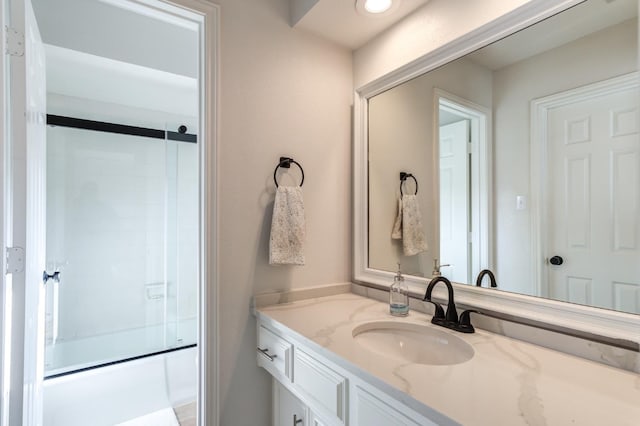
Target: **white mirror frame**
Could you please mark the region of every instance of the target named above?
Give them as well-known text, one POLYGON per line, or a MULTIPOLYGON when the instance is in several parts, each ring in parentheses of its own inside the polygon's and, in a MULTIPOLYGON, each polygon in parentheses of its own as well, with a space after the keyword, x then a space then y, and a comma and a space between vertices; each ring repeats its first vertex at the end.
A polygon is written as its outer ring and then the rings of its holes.
MULTIPOLYGON (((417 59, 410 63, 355 90, 354 107, 354 254, 354 279, 357 283, 384 289, 389 287, 395 273, 371 268, 368 264, 368 144, 368 99, 389 89, 463 56, 526 27, 578 4, 585 0, 542 0, 529 3, 417 59)), ((456 303, 507 319, 512 319, 577 336, 605 342, 640 352, 640 315, 626 313, 519 294, 454 283, 456 303)), ((405 276, 411 293, 417 296, 424 294, 429 279, 413 276, 405 276)), ((434 297, 446 301, 446 294, 441 285, 434 289, 434 297)))

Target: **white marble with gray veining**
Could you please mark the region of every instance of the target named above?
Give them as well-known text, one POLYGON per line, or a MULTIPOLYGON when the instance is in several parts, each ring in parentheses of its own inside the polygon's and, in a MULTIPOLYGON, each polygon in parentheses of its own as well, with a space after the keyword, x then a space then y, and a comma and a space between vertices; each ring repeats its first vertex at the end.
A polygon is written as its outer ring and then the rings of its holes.
MULTIPOLYGON (((551 349, 613 367, 635 372, 640 374, 640 353, 632 350, 611 346, 605 343, 592 341, 558 332, 490 317, 483 315, 478 316, 474 315, 474 325, 478 328, 497 334, 551 349)), ((355 294, 381 301, 388 300, 389 292, 356 284, 352 284, 351 291, 355 294)), ((421 312, 433 314, 433 305, 411 298, 410 303, 412 309, 417 309, 421 312)), ((326 293, 321 295, 316 293, 315 297, 326 296, 337 293, 326 293)), ((638 330, 638 339, 640 342, 640 330, 638 330)))
POLYGON ((425 416, 433 418, 434 410, 457 423, 468 425, 640 425, 640 375, 481 330, 469 335, 454 332, 439 328, 462 338, 474 348, 475 354, 470 361, 450 366, 436 366, 405 363, 365 350, 352 338, 352 331, 358 324, 378 320, 406 321, 430 326, 430 316, 414 311, 407 318, 399 319, 388 315, 388 304, 350 293, 346 293, 259 308, 255 311, 259 319, 287 332, 337 365, 371 383, 425 416))

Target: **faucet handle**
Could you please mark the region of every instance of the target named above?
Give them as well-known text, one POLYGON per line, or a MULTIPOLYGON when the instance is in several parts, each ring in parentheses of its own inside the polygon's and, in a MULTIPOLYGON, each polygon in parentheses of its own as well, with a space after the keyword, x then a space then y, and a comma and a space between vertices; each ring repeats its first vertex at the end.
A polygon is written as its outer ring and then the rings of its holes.
POLYGON ((471 309, 469 310, 464 310, 460 316, 459 323, 456 329, 461 332, 466 333, 474 333, 475 330, 470 320, 470 313, 481 313, 477 311, 471 309))
POLYGON ((445 317, 445 313, 444 310, 441 305, 431 300, 424 299, 424 300, 433 304, 435 308, 433 319, 439 320, 442 319, 442 321, 445 317))

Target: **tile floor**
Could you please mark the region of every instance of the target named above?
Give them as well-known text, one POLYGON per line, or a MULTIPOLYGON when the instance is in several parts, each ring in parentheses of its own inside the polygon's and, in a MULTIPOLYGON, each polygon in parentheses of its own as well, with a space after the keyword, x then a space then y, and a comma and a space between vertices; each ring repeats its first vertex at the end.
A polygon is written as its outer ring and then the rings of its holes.
POLYGON ((197 405, 195 401, 193 402, 178 406, 173 409, 176 417, 180 426, 196 426, 197 412, 197 405))

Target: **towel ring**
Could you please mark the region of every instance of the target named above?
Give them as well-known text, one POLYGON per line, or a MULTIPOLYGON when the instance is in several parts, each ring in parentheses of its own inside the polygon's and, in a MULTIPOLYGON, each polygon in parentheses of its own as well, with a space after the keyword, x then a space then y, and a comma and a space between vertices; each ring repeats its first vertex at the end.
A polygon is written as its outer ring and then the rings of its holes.
POLYGON ((418 182, 416 178, 412 174, 404 172, 400 172, 400 192, 402 197, 404 195, 402 189, 403 184, 408 178, 412 178, 414 180, 415 184, 416 190, 414 195, 417 195, 418 191, 418 182))
POLYGON ((291 164, 292 163, 296 164, 300 170, 301 172, 302 177, 300 185, 301 188, 304 182, 304 171, 300 164, 293 159, 292 158, 284 157, 280 157, 280 160, 274 171, 273 176, 276 187, 280 187, 279 186, 277 179, 277 172, 278 168, 282 167, 285 168, 290 168, 291 164))

